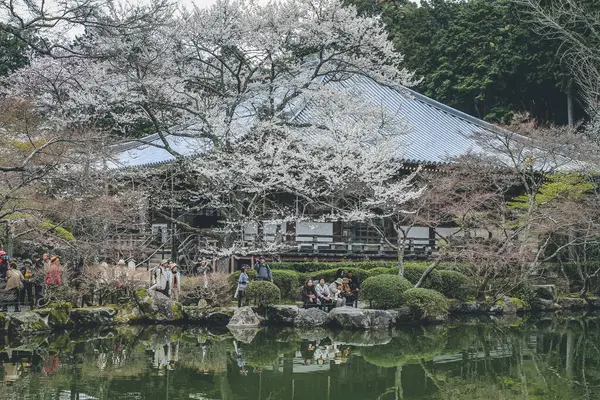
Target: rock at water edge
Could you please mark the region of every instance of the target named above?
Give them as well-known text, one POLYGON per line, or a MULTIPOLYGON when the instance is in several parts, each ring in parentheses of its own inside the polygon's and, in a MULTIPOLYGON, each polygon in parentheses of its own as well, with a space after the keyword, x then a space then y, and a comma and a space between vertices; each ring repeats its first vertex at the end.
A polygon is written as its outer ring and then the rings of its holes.
POLYGON ((257 327, 261 324, 257 316, 251 307, 242 307, 237 309, 236 309, 227 326, 236 327, 257 327))

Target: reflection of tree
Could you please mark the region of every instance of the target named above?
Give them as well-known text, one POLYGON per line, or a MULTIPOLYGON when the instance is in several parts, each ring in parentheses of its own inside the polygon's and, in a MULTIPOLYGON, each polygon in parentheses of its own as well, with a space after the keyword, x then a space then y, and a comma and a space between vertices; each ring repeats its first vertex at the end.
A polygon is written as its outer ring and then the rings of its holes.
POLYGON ((292 341, 284 342, 277 341, 273 338, 269 337, 265 331, 260 331, 250 345, 243 345, 245 361, 251 366, 256 367, 263 367, 276 365, 281 356, 286 353, 295 352, 297 348, 297 343, 292 341))
POLYGON ((447 330, 435 327, 434 329, 422 327, 418 327, 409 331, 402 331, 386 345, 370 346, 362 348, 362 353, 366 361, 374 365, 382 367, 392 367, 412 363, 418 363, 422 359, 430 359, 437 355, 442 354, 447 342, 447 330))

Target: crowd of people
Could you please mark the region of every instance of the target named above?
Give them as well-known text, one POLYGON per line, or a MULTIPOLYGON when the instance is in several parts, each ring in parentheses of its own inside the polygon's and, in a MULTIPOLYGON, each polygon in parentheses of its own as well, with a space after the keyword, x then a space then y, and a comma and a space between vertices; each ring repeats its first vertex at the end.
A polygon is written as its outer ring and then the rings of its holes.
POLYGON ((178 301, 179 299, 181 288, 181 281, 182 277, 177 264, 169 260, 162 260, 158 267, 153 271, 152 278, 153 283, 150 287, 150 290, 154 290, 163 294, 166 296, 178 301))
POLYGON ((25 259, 20 262, 9 257, 4 251, 0 251, 0 293, 3 295, 0 302, 2 306, 2 311, 8 311, 8 305, 14 305, 14 311, 19 311, 22 305, 28 305, 33 308, 43 298, 45 288, 49 285, 62 285, 62 267, 58 256, 51 256, 45 253, 41 257, 37 254, 33 254, 30 259, 25 259))
MULTIPOLYGON (((336 307, 349 306, 358 307, 359 294, 360 290, 360 281, 351 271, 346 273, 342 270, 338 269, 335 280, 331 283, 327 283, 324 279, 316 280, 312 279, 308 279, 303 286, 301 292, 302 303, 304 308, 308 308, 317 307, 323 309, 330 309, 336 307)), ((238 303, 238 307, 242 307, 242 300, 244 296, 245 290, 250 280, 249 273, 250 265, 243 265, 238 281, 238 285, 235 294, 238 303)), ((253 267, 257 274, 257 280, 267 280, 272 282, 272 271, 270 267, 266 262, 264 257, 261 256, 253 267)))
POLYGON ((336 307, 349 306, 358 307, 359 294, 360 290, 360 282, 358 278, 354 276, 352 272, 345 272, 340 269, 336 273, 337 278, 331 283, 327 283, 324 278, 317 281, 312 279, 308 279, 303 286, 301 294, 304 308, 308 308, 317 307, 323 309, 330 309, 336 307))

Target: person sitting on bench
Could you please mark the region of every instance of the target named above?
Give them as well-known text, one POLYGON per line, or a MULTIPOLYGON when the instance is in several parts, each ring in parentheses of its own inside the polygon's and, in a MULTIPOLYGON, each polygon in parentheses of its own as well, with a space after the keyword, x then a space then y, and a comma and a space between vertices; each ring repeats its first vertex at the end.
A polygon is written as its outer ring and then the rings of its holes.
POLYGON ((315 288, 311 279, 308 279, 302 289, 302 297, 303 305, 305 309, 313 307, 319 307, 320 303, 315 288))
POLYGON ((327 309, 333 308, 334 304, 330 293, 328 285, 327 286, 324 279, 320 279, 319 283, 317 284, 315 289, 319 300, 323 308, 329 308, 327 309))

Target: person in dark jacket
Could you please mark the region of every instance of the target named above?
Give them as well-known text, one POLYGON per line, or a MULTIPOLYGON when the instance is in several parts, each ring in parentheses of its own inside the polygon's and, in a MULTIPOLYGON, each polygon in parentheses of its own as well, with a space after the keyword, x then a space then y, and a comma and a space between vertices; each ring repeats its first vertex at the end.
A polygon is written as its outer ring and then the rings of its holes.
POLYGON ((320 305, 317 294, 316 290, 311 279, 308 279, 302 289, 302 299, 304 308, 317 307, 320 305))
POLYGON ((358 277, 353 275, 353 274, 350 270, 347 274, 347 279, 348 277, 350 287, 353 297, 353 301, 352 305, 357 308, 358 308, 358 304, 360 288, 360 281, 358 277))
POLYGON ((258 262, 255 264, 254 269, 256 270, 257 274, 257 280, 260 281, 265 280, 272 281, 272 272, 270 266, 265 262, 265 258, 262 256, 260 256, 258 262))

